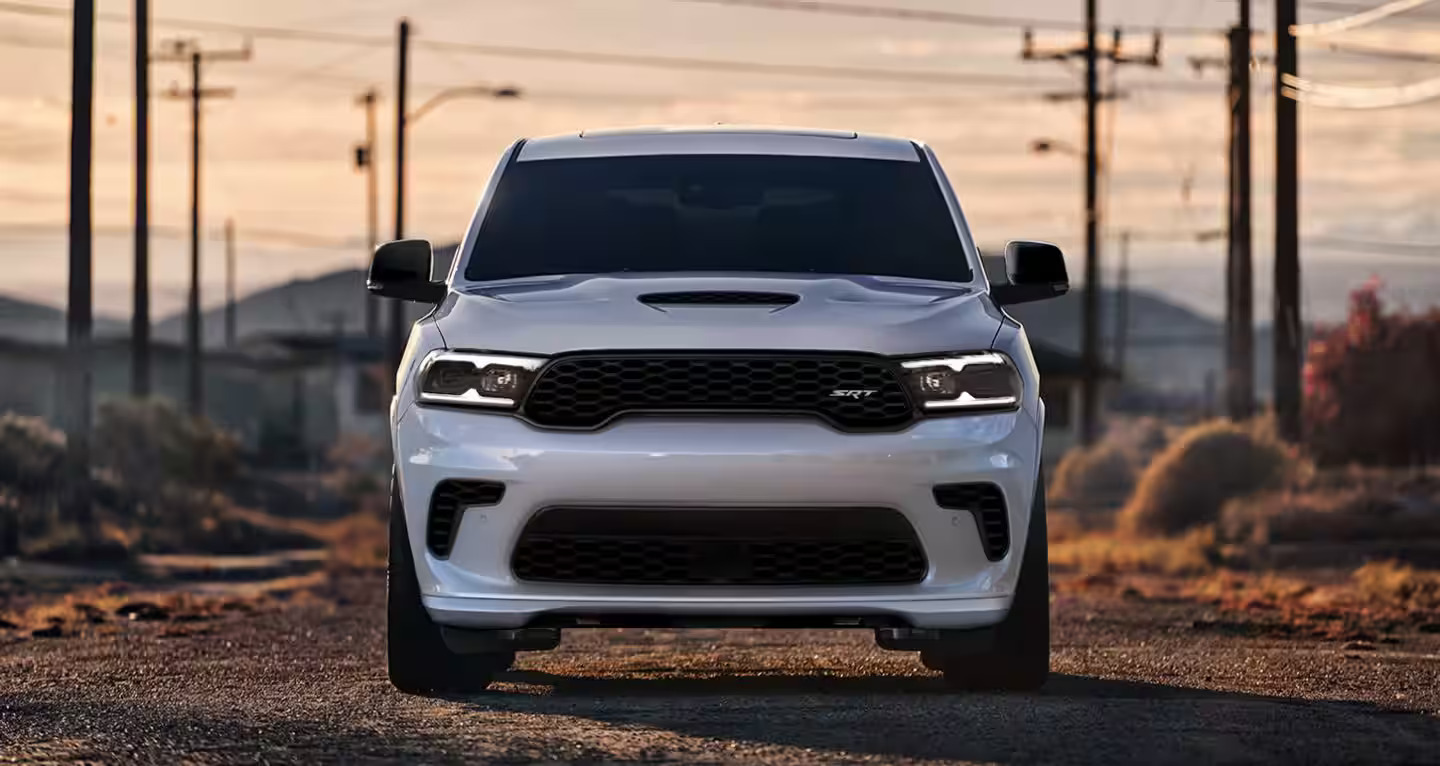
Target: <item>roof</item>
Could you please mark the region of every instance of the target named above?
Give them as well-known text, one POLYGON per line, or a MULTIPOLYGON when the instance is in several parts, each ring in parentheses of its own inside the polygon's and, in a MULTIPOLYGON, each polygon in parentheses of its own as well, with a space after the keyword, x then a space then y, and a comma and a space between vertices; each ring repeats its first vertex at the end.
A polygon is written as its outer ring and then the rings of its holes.
POLYGON ((530 139, 521 148, 517 161, 526 161, 572 158, 680 154, 726 154, 814 156, 877 159, 897 161, 920 161, 918 143, 904 138, 815 129, 728 125, 668 126, 588 131, 530 139))

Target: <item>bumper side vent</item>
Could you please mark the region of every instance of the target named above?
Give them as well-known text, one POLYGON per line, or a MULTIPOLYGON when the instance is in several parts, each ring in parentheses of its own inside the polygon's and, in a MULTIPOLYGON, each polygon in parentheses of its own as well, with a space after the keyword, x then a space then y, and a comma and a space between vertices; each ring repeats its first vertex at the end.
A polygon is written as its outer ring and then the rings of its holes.
POLYGON ((470 507, 496 505, 503 498, 505 487, 503 483, 477 480, 446 480, 439 483, 432 494, 426 528, 426 545, 435 556, 443 558, 449 555, 464 510, 470 507))
POLYGON ((998 486, 988 483, 970 483, 966 484, 946 484, 934 486, 933 492, 936 503, 941 507, 951 510, 963 510, 971 512, 976 522, 982 545, 989 560, 998 561, 1006 555, 1010 546, 1010 534, 1007 510, 1004 496, 998 486))

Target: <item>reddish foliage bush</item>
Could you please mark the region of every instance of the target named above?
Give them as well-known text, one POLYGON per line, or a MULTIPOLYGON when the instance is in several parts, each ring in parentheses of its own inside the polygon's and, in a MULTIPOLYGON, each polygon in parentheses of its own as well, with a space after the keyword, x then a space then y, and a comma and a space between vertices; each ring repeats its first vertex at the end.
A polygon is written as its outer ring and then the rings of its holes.
POLYGON ((1377 292, 1378 284, 1373 282, 1353 292, 1347 323, 1318 333, 1309 346, 1305 371, 1305 441, 1310 453, 1322 464, 1354 463, 1395 466, 1429 464, 1440 458, 1440 346, 1440 308, 1417 314, 1406 311, 1386 313, 1377 292))

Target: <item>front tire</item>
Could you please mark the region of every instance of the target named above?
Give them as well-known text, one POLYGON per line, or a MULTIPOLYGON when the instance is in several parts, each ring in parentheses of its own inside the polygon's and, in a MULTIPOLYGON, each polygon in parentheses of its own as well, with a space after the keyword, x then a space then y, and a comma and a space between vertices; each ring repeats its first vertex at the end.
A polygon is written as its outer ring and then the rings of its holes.
POLYGON ((1036 486, 1019 577, 1011 609, 1004 621, 989 630, 994 633, 988 648, 978 652, 964 648, 966 644, 973 646, 975 636, 970 632, 958 632, 950 637, 941 636, 936 646, 922 651, 921 660, 926 667, 943 672, 948 685, 955 689, 978 690, 1032 691, 1040 688, 1047 679, 1049 670, 1050 636, 1048 553, 1045 495, 1043 473, 1036 486))
POLYGON ((399 691, 414 694, 481 691, 491 682, 496 674, 509 668, 515 657, 514 652, 492 652, 462 655, 451 651, 443 640, 439 626, 433 622, 423 605, 408 535, 404 510, 396 481, 392 479, 389 531, 389 550, 387 574, 387 656, 389 680, 399 691))

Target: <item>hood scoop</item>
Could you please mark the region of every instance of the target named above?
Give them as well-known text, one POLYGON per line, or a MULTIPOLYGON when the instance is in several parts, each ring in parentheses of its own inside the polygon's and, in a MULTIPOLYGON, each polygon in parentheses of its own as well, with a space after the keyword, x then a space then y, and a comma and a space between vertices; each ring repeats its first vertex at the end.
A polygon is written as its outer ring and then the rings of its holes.
POLYGON ((776 307, 793 305, 799 301, 799 295, 788 293, 745 291, 694 291, 651 293, 640 295, 637 300, 647 305, 658 307, 673 306, 696 307, 721 306, 731 306, 776 307))

